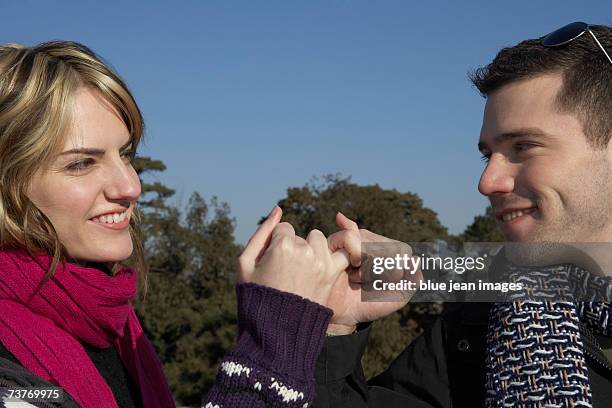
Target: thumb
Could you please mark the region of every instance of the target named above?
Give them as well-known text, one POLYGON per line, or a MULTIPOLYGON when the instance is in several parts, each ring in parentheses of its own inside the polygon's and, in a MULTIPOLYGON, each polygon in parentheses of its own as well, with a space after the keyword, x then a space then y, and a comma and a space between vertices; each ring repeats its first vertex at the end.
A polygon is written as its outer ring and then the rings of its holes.
POLYGON ((336 215, 336 222, 337 226, 341 229, 348 230, 352 230, 359 231, 359 229, 358 224, 354 221, 350 219, 340 212, 339 211, 336 215))

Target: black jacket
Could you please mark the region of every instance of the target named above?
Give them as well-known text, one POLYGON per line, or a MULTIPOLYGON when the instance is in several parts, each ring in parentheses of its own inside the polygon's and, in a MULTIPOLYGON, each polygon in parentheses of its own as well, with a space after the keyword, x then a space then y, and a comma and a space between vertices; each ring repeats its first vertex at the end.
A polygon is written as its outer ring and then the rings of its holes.
MULTIPOLYGON (((56 387, 31 373, 20 365, 9 359, 0 357, 0 407, 5 406, 2 402, 3 398, 8 395, 8 389, 12 389, 29 388, 33 387, 47 389, 56 387)), ((31 402, 32 406, 47 408, 78 408, 78 406, 70 396, 64 393, 62 402, 31 402)))
MULTIPOLYGON (((463 303, 459 304, 447 304, 447 311, 407 347, 391 364, 386 371, 366 382, 361 365, 361 358, 367 342, 370 326, 365 324, 354 335, 328 337, 317 362, 316 377, 316 398, 312 406, 316 408, 369 407, 393 408, 397 407, 408 408, 434 407, 439 408, 462 407, 471 408, 484 406, 485 394, 485 366, 486 334, 490 304, 484 303, 463 303)), ((585 327, 580 327, 584 343, 594 407, 612 407, 612 367, 599 346, 597 337, 585 327)))
MULTIPOLYGON (((100 349, 84 344, 84 349, 112 391, 118 406, 122 408, 132 408, 142 406, 138 389, 130 379, 127 372, 114 348, 100 349)), ((56 387, 36 376, 23 367, 13 355, 0 343, 0 388, 25 387, 56 387)), ((63 403, 44 403, 42 406, 51 407, 73 408, 78 406, 65 391, 63 403)))

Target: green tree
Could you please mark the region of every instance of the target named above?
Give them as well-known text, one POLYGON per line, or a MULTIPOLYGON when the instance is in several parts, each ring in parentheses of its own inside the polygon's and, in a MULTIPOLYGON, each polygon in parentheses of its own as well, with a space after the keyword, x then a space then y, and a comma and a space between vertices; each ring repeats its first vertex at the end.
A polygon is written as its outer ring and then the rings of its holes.
POLYGON ((491 208, 492 207, 488 206, 484 215, 477 215, 469 226, 467 226, 464 232, 461 236, 462 241, 467 242, 502 242, 504 239, 499 229, 491 208))
POLYGON ((288 188, 287 197, 280 200, 278 204, 283 210, 283 220, 292 223, 298 235, 306 236, 310 230, 317 228, 327 235, 336 231, 335 214, 340 211, 358 223, 360 227, 368 229, 391 238, 406 242, 427 241, 437 239, 446 239, 448 235, 447 229, 439 221, 435 212, 424 206, 422 201, 416 194, 408 192, 402 193, 394 189, 384 189, 377 185, 360 186, 351 182, 350 177, 343 178, 339 175, 327 175, 320 179, 315 178, 306 186, 288 188))
MULTIPOLYGON (((149 338, 155 346, 164 365, 165 373, 174 395, 180 404, 198 405, 201 397, 211 386, 214 381, 219 363, 225 352, 232 344, 236 333, 235 298, 233 286, 234 262, 241 248, 234 243, 235 220, 231 216, 230 207, 214 197, 207 202, 197 193, 193 193, 184 212, 167 201, 175 192, 158 182, 150 183, 141 182, 143 194, 139 202, 141 213, 141 232, 145 238, 145 248, 149 268, 147 297, 134 304, 149 338)), ((140 176, 165 170, 165 165, 160 161, 147 158, 136 159, 135 167, 140 176)))

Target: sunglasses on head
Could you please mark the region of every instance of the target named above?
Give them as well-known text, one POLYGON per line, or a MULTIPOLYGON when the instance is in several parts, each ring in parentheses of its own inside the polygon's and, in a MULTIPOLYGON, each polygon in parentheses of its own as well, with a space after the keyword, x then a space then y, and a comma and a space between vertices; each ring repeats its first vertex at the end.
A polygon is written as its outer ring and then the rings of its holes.
POLYGON ((612 60, 604 48, 590 28, 589 24, 582 22, 573 22, 550 33, 542 38, 542 45, 549 47, 561 46, 569 43, 587 32, 591 35, 610 63, 612 64, 612 60))

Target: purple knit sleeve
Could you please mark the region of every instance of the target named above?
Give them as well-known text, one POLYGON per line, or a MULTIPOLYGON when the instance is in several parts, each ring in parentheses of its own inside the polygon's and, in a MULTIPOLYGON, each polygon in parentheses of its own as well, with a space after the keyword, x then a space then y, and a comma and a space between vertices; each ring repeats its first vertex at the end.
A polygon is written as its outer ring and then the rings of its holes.
POLYGON ((202 408, 269 407, 306 408, 314 398, 314 374, 316 361, 324 341, 326 329, 332 314, 330 309, 296 295, 251 283, 241 283, 236 286, 238 306, 238 337, 236 343, 226 354, 221 364, 215 384, 203 400, 202 408))

